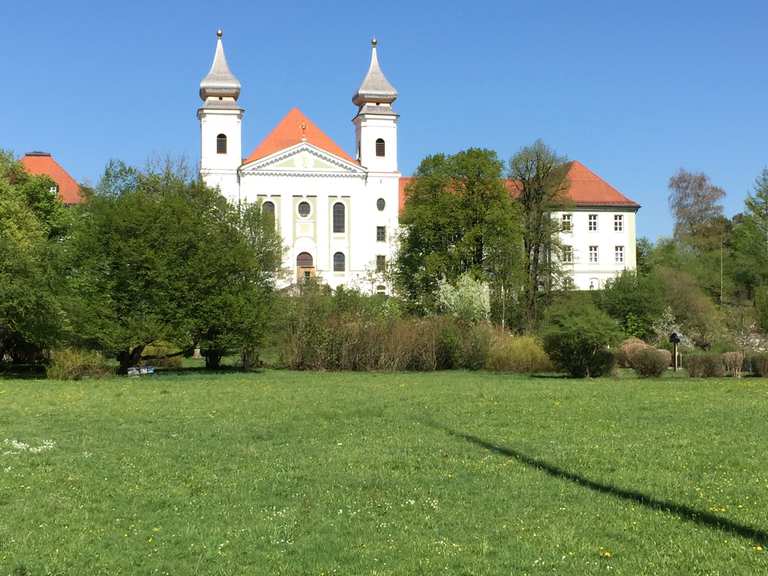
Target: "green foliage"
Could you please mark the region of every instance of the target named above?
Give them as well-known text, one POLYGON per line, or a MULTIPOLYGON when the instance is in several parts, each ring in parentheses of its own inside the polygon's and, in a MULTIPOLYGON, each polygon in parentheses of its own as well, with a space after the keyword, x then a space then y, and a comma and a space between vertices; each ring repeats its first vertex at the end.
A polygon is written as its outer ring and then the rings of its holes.
POLYGON ((466 273, 461 275, 453 285, 441 279, 438 285, 438 299, 439 309, 444 312, 468 323, 475 323, 488 320, 490 312, 490 303, 489 290, 487 284, 475 279, 470 274, 466 273))
POLYGON ((79 380, 83 378, 97 378, 104 377, 114 374, 101 353, 87 350, 68 348, 66 349, 54 350, 51 354, 51 360, 46 372, 48 378, 58 380, 79 380))
POLYGON ((576 377, 596 377, 610 373, 615 363, 615 357, 609 349, 621 339, 621 331, 616 322, 606 314, 591 304, 574 305, 566 300, 553 305, 548 311, 542 332, 544 348, 556 367, 576 377))
POLYGON ((755 290, 754 305, 756 314, 756 318, 758 325, 763 332, 764 333, 768 333, 768 286, 760 286, 755 290))
POLYGON ((745 359, 745 363, 748 368, 755 376, 764 377, 768 377, 768 352, 760 352, 751 354, 745 359))
POLYGON ((669 351, 646 347, 635 352, 632 356, 632 366, 639 376, 646 377, 658 377, 665 373, 670 364, 671 359, 671 355, 669 351))
POLYGON ((689 376, 695 378, 723 377, 725 374, 725 367, 722 353, 708 352, 706 353, 694 353, 683 355, 683 366, 687 371, 689 376))
POLYGON ((476 278, 490 283, 492 287, 505 286, 512 291, 519 280, 519 214, 502 180, 502 164, 493 151, 470 149, 450 156, 440 154, 427 157, 419 166, 407 191, 408 198, 400 221, 401 227, 400 248, 395 268, 395 282, 411 309, 422 313, 436 311, 439 280, 454 283, 461 275, 469 272, 476 278))
POLYGON ((737 218, 732 241, 733 274, 737 283, 745 289, 747 295, 752 294, 758 287, 768 283, 768 169, 764 169, 756 181, 754 187, 754 194, 748 196, 745 202, 745 212, 737 218))
POLYGON ((597 298, 599 307, 620 323, 625 333, 643 339, 649 339, 653 334, 653 324, 662 314, 665 306, 663 285, 655 275, 644 276, 631 271, 625 271, 620 275, 606 282, 605 289, 600 292, 597 298))
POLYGON ((553 367, 551 362, 541 344, 534 336, 517 336, 507 333, 498 332, 494 337, 489 350, 486 362, 486 369, 497 372, 527 373, 527 374, 551 371, 553 367))

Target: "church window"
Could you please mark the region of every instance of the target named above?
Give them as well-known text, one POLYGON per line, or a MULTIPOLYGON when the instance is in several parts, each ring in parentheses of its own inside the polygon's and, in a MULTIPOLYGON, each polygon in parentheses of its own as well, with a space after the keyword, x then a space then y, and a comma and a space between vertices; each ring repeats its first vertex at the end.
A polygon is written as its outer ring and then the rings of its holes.
POLYGON ((341 272, 345 271, 345 255, 341 252, 336 252, 333 257, 333 268, 334 272, 341 272))
POLYGON ((382 242, 386 241, 386 228, 383 226, 377 226, 376 229, 376 239, 378 242, 382 242))
POLYGON ((342 202, 338 202, 333 205, 333 233, 345 233, 345 206, 342 202))
POLYGON ((297 268, 313 268, 313 260, 312 255, 307 252, 301 252, 297 257, 297 268))
POLYGON ((298 211, 299 215, 303 218, 305 218, 309 216, 311 211, 311 207, 309 203, 305 201, 303 201, 299 203, 298 207, 298 211))
POLYGON ((379 211, 383 211, 385 207, 385 201, 383 198, 379 198, 377 201, 377 208, 379 211))
POLYGON ((224 134, 219 134, 216 139, 217 150, 217 154, 227 154, 227 136, 224 134))
POLYGON ((380 138, 376 140, 375 144, 376 156, 379 157, 384 157, 385 155, 385 141, 380 138))
POLYGON ((381 273, 385 272, 386 264, 386 257, 383 255, 377 255, 376 258, 376 272, 381 273))
POLYGON ((275 224, 275 204, 271 201, 267 201, 262 204, 262 213, 266 222, 273 228, 275 224))

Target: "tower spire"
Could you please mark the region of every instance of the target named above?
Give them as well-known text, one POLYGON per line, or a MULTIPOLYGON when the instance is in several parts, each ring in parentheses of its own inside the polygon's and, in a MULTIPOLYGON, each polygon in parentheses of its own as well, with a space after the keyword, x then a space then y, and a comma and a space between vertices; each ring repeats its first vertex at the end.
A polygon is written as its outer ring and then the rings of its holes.
POLYGON ((239 81, 231 71, 228 65, 224 51, 222 40, 223 33, 220 28, 217 32, 217 41, 215 53, 212 65, 209 72, 200 84, 200 98, 205 101, 209 98, 231 98, 236 101, 239 97, 241 85, 239 81))
POLYGON ((371 41, 371 59, 368 71, 352 100, 355 105, 360 106, 370 103, 379 104, 383 103, 390 104, 396 100, 398 95, 397 91, 387 79, 384 75, 380 67, 377 54, 377 40, 374 36, 371 41))

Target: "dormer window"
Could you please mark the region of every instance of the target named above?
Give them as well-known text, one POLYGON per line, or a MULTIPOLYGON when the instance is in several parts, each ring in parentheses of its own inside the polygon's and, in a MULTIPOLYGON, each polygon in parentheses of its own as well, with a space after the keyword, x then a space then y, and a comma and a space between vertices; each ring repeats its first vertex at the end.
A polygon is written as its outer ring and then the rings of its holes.
POLYGON ((227 136, 224 134, 219 134, 216 139, 217 154, 227 154, 227 136))
POLYGON ((385 141, 380 138, 376 140, 375 144, 376 156, 379 157, 384 157, 385 155, 385 141))

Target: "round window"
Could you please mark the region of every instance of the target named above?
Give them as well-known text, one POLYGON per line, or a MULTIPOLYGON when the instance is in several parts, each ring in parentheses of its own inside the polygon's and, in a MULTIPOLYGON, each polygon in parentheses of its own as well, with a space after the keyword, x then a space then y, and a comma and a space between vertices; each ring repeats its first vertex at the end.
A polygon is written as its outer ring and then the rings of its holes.
POLYGON ((385 207, 385 201, 382 197, 377 200, 377 204, 376 204, 379 211, 383 211, 385 207))
POLYGON ((298 208, 298 212, 300 216, 305 218, 308 217, 311 211, 311 207, 309 203, 305 201, 303 201, 299 203, 298 208))

